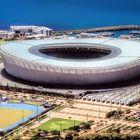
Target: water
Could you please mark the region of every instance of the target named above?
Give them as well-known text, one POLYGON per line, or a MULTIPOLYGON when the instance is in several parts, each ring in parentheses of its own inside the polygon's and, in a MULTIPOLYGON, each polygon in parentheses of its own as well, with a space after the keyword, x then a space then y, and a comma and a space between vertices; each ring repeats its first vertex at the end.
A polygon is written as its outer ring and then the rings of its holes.
MULTIPOLYGON (((121 31, 108 31, 113 33, 113 35, 111 36, 109 37, 116 37, 117 38, 121 36, 119 35, 130 35, 130 34, 132 30, 125 30, 121 31)), ((80 34, 73 34, 68 36, 73 37, 75 37, 80 34)), ((140 34, 136 34, 133 36, 140 38, 140 34)), ((98 34, 99 33, 104 33, 102 32, 93 32, 98 34)))
POLYGON ((69 29, 78 28, 95 27, 112 25, 127 24, 136 24, 140 25, 140 0, 3 0, 0 4, 0 28, 6 28, 10 26, 11 25, 44 25, 54 29, 66 29, 71 28, 69 29))

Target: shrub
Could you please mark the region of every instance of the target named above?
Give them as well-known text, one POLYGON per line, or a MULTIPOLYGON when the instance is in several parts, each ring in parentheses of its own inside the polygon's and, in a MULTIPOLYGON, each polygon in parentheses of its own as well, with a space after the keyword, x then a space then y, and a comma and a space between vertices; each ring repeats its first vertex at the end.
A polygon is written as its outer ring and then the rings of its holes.
POLYGON ((65 140, 73 140, 74 137, 79 135, 78 134, 77 132, 73 130, 68 130, 70 131, 67 131, 65 136, 65 140))
POLYGON ((90 129, 91 125, 89 122, 85 123, 86 122, 80 124, 80 129, 90 129))
POLYGON ((80 128, 79 125, 75 125, 77 126, 70 127, 69 130, 72 130, 79 131, 80 128))
POLYGON ((131 113, 131 110, 130 109, 126 109, 125 112, 127 114, 131 113))
POLYGON ((106 117, 109 118, 113 117, 118 118, 121 116, 123 115, 121 114, 125 113, 123 111, 119 109, 120 110, 115 110, 111 111, 106 114, 106 117))
POLYGON ((117 111, 115 110, 111 111, 106 114, 107 119, 108 118, 114 117, 117 113, 117 111))
POLYGON ((60 131, 54 130, 49 132, 53 135, 60 135, 60 131))

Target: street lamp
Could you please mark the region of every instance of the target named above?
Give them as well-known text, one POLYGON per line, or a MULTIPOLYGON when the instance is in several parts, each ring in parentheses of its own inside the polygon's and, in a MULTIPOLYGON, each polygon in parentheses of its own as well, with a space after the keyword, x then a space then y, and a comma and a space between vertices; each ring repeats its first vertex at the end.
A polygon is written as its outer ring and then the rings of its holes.
POLYGON ((87 112, 87 123, 88 121, 88 117, 89 117, 87 112))
POLYGON ((22 110, 22 123, 24 123, 24 110, 22 110))
POLYGON ((112 110, 112 100, 110 103, 110 113, 112 110))
POLYGON ((121 109, 121 100, 122 102, 121 97, 121 92, 120 95, 120 111, 121 109))
POLYGON ((16 83, 14 86, 14 91, 16 94, 16 83))
POLYGON ((49 118, 51 118, 51 112, 49 110, 49 118))
POLYGON ((60 123, 60 132, 64 131, 63 130, 62 127, 62 123, 60 123))
POLYGON ((39 120, 38 113, 39 115, 38 110, 38 101, 37 103, 37 109, 36 107, 37 111, 37 119, 39 123, 40 121, 39 120))
POLYGON ((99 109, 99 120, 100 118, 100 107, 99 109))
POLYGON ((71 121, 71 117, 69 117, 70 122, 71 121))
POLYGON ((69 121, 71 125, 71 117, 69 117, 69 121))
POLYGON ((75 118, 74 120, 74 128, 75 126, 75 118))

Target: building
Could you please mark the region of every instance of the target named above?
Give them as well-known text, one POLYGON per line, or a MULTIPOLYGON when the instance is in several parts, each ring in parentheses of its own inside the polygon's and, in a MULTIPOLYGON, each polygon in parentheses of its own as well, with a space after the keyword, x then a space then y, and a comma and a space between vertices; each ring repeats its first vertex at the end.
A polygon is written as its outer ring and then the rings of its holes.
POLYGON ((15 33, 14 32, 4 31, 6 30, 1 30, 0 33, 0 39, 14 39, 15 35, 15 33))
POLYGON ((114 33, 110 32, 102 32, 100 33, 94 33, 96 34, 92 33, 82 33, 77 35, 77 38, 88 38, 101 37, 110 37, 114 35, 114 33))
POLYGON ((42 83, 47 83, 69 85, 82 85, 108 83, 118 82, 130 79, 139 75, 140 73, 140 42, 136 41, 120 39, 112 38, 93 38, 91 39, 75 39, 35 40, 18 41, 8 42, 2 45, 1 44, 0 52, 4 63, 5 69, 9 74, 15 77, 25 80, 33 82, 42 83))
POLYGON ((16 35, 17 34, 23 35, 28 38, 28 35, 30 37, 34 35, 39 35, 45 38, 46 37, 50 37, 52 34, 52 29, 46 27, 38 26, 11 26, 10 29, 13 33, 14 31, 16 35))

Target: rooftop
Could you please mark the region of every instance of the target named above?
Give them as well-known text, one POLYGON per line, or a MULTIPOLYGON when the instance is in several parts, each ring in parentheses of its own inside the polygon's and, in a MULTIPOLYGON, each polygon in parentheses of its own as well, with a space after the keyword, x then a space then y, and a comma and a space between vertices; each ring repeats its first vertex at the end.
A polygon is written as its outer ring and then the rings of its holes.
POLYGON ((69 39, 49 40, 35 40, 21 41, 9 42, 3 45, 2 45, 1 49, 10 55, 14 56, 21 59, 34 62, 35 63, 39 63, 52 66, 62 67, 81 68, 93 68, 119 66, 117 65, 127 64, 132 62, 138 60, 140 56, 139 51, 140 53, 140 42, 111 38, 96 38, 94 39, 69 39), (72 60, 60 59, 56 57, 57 58, 53 58, 51 57, 46 55, 42 56, 44 54, 40 55, 36 55, 39 54, 39 51, 37 51, 43 47, 47 47, 46 48, 51 44, 72 44, 70 43, 81 44, 91 44, 95 46, 95 45, 100 47, 101 46, 105 48, 109 48, 112 49, 116 47, 116 48, 120 49, 121 52, 115 57, 112 57, 108 59, 102 59, 100 62, 100 59, 95 61, 94 59, 92 60, 84 60, 86 61, 80 60, 81 61, 72 60), (29 51, 31 48, 35 48, 36 54, 29 51))
POLYGON ((10 26, 10 28, 19 29, 26 29, 30 28, 34 29, 38 30, 36 29, 41 30, 39 29, 46 30, 53 30, 47 27, 40 26, 36 26, 32 25, 33 26, 10 26))

